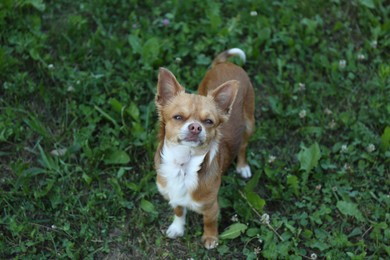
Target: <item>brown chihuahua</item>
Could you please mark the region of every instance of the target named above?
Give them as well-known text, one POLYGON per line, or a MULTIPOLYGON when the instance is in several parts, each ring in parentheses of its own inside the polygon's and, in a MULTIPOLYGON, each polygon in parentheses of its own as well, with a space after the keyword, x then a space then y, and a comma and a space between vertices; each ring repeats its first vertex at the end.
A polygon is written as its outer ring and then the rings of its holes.
POLYGON ((166 233, 168 237, 173 238, 183 236, 185 223, 186 210, 189 209, 203 215, 204 229, 202 240, 207 249, 215 248, 218 244, 218 216, 219 212, 218 195, 222 175, 237 156, 237 171, 242 177, 249 178, 252 174, 246 160, 246 150, 249 139, 254 130, 254 91, 248 75, 242 68, 227 61, 230 56, 238 56, 245 61, 245 53, 236 47, 219 54, 214 60, 211 67, 198 87, 198 95, 185 93, 184 89, 169 70, 160 67, 157 87, 156 104, 160 122, 159 143, 154 160, 157 173, 157 186, 159 191, 174 209, 174 219, 166 233))

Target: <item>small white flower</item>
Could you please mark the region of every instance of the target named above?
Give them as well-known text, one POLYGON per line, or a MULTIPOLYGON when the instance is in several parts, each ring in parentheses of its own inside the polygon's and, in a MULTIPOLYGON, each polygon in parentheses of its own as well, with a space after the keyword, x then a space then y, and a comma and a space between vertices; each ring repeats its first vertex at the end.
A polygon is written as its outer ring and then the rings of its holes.
POLYGON ((234 222, 238 222, 238 218, 237 214, 236 214, 232 216, 231 221, 234 222))
POLYGON ((68 85, 67 91, 70 92, 74 92, 75 90, 73 86, 71 84, 69 87, 68 85))
POLYGON ((345 144, 341 146, 341 152, 343 153, 347 152, 348 147, 347 146, 346 144, 345 144))
POLYGON ((302 110, 299 112, 299 116, 301 119, 305 118, 307 114, 306 110, 302 109, 304 110, 302 110))
POLYGON ((7 90, 8 88, 9 90, 10 84, 8 82, 4 82, 3 84, 3 88, 7 90))
POLYGON ((333 129, 336 127, 336 123, 333 119, 329 124, 329 126, 332 130, 333 129))
POLYGON ((49 64, 48 67, 48 69, 52 70, 53 68, 54 70, 54 65, 53 64, 49 64))
POLYGON ((343 69, 344 68, 346 67, 346 60, 342 59, 344 60, 340 60, 339 63, 339 68, 343 69))
POLYGON ((329 108, 325 108, 324 113, 327 115, 331 115, 333 113, 329 108))
POLYGON ((351 168, 351 166, 349 164, 345 163, 343 167, 345 170, 350 170, 351 168))
POLYGON ((175 60, 176 63, 179 63, 183 60, 179 57, 176 57, 175 60))
POLYGON ((371 47, 375 49, 377 48, 377 44, 378 44, 376 40, 375 40, 371 42, 371 47))
POLYGON ((52 229, 56 229, 57 227, 57 226, 53 224, 51 227, 52 229))
POLYGON ((317 259, 317 255, 314 253, 313 252, 310 256, 310 259, 314 260, 317 259))
POLYGON ((260 221, 264 224, 267 224, 267 226, 270 222, 270 216, 268 214, 264 213, 261 217, 260 221))
POLYGON ((77 80, 76 83, 78 86, 80 84, 80 80, 77 80))
POLYGON ((322 186, 321 184, 320 184, 316 186, 316 190, 321 190, 322 186))
POLYGON ((261 250, 261 248, 260 247, 256 247, 255 249, 254 247, 254 252, 256 255, 260 254, 261 250))
POLYGON ((304 91, 305 89, 305 84, 303 83, 298 83, 299 89, 299 91, 304 91))
POLYGON ((374 144, 373 145, 372 143, 368 145, 366 149, 366 151, 370 153, 374 151, 375 151, 376 148, 374 144))
POLYGON ((51 155, 61 157, 59 156, 64 156, 66 154, 67 150, 66 148, 62 148, 58 149, 55 149, 50 152, 51 155))
POLYGON ((256 16, 259 14, 255 11, 251 11, 250 14, 252 16, 256 16))
POLYGON ((363 54, 358 54, 357 57, 358 60, 361 61, 365 59, 365 55, 363 54))
POLYGON ((272 155, 270 155, 268 159, 268 163, 270 163, 270 164, 274 162, 276 159, 276 157, 272 155))

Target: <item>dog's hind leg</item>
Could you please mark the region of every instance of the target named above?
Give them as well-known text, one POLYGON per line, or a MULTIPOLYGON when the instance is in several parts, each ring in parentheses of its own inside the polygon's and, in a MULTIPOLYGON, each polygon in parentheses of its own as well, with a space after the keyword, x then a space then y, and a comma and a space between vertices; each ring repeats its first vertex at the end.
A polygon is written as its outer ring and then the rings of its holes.
MULTIPOLYGON (((239 151, 237 159, 237 172, 244 178, 250 178, 252 174, 251 175, 251 170, 247 162, 246 155, 247 146, 250 138, 254 131, 255 126, 254 109, 254 96, 252 92, 252 95, 247 95, 247 96, 249 100, 246 100, 244 109, 245 129, 239 151)), ((252 87, 249 91, 253 91, 252 87)))

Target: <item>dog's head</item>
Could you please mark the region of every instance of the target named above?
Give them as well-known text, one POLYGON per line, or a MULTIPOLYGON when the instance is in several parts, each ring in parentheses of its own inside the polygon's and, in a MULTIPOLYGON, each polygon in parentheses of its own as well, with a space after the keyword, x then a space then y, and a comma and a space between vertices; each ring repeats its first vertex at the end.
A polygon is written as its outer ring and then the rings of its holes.
POLYGON ((198 147, 207 146, 211 141, 219 139, 219 132, 218 127, 228 119, 238 90, 238 81, 232 80, 225 83, 213 90, 206 96, 185 93, 185 89, 181 86, 172 73, 168 69, 160 68, 157 87, 156 102, 157 109, 164 132, 164 138, 170 142, 193 147, 198 147))

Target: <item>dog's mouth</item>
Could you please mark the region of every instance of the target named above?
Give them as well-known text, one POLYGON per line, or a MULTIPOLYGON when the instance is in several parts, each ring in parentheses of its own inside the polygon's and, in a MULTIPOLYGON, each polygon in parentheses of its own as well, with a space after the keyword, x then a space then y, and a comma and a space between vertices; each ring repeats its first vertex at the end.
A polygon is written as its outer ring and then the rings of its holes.
POLYGON ((204 142, 200 136, 198 135, 188 134, 183 138, 179 138, 179 143, 183 144, 187 144, 191 146, 201 146, 204 142))
POLYGON ((192 142, 199 142, 201 138, 200 139, 199 135, 189 134, 184 138, 185 141, 192 142))

